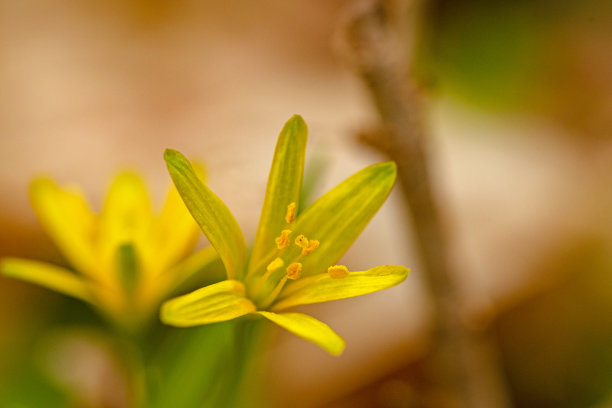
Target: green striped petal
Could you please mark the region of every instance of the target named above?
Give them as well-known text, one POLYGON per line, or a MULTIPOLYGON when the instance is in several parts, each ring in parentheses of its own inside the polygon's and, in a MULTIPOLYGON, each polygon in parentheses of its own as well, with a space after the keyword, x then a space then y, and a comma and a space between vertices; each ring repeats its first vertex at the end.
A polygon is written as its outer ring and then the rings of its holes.
POLYGON ((162 322, 172 326, 187 327, 230 320, 256 311, 254 304, 245 297, 245 287, 241 282, 233 280, 226 280, 197 290, 191 293, 169 300, 162 305, 160 316, 162 322))
POLYGON ((285 313, 279 314, 270 312, 260 311, 258 313, 268 319, 296 335, 321 347, 331 354, 337 356, 341 354, 345 347, 345 341, 326 324, 308 315, 299 313, 285 313))
POLYGON ((307 137, 307 126, 301 116, 295 114, 284 126, 278 138, 270 171, 262 210, 251 256, 249 272, 253 270, 263 258, 275 249, 275 239, 283 229, 287 228, 285 217, 288 205, 292 203, 298 204, 303 175, 304 161, 307 137))
POLYGON ((82 195, 77 191, 70 191, 60 188, 51 180, 47 178, 37 178, 30 184, 30 200, 39 221, 45 230, 71 265, 76 269, 85 273, 90 273, 95 269, 97 264, 93 246, 93 242, 95 231, 96 219, 82 195))
POLYGON ((5 276, 22 280, 39 285, 60 293, 91 303, 93 303, 93 299, 90 294, 88 286, 84 280, 70 271, 63 268, 46 263, 16 258, 5 258, 0 261, 0 272, 5 276))
POLYGON ((223 201, 201 182, 190 163, 180 152, 170 149, 166 149, 164 156, 171 177, 178 191, 190 212, 218 253, 226 269, 228 279, 240 278, 244 269, 246 254, 246 247, 242 232, 237 222, 223 201))
POLYGON ((347 277, 340 279, 331 278, 327 272, 303 278, 292 283, 285 288, 271 310, 278 311, 298 305, 317 303, 353 297, 367 294, 394 286, 404 281, 408 275, 409 269, 405 267, 396 265, 383 265, 364 271, 350 272, 347 277))
MULTIPOLYGON (((312 253, 301 260, 304 275, 311 275, 323 272, 329 266, 336 264, 362 231, 387 198, 394 184, 396 177, 396 165, 391 161, 370 166, 356 173, 335 187, 312 204, 298 218, 294 229, 296 233, 304 234, 309 239, 315 239, 320 241, 320 246, 312 253)), ((296 255, 298 249, 294 247, 292 255, 296 255)))

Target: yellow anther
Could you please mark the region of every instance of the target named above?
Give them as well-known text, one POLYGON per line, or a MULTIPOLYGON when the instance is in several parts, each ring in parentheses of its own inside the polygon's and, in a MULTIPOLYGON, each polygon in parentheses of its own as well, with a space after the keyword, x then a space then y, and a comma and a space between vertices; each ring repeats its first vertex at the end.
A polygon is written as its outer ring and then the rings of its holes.
POLYGON ((295 240, 295 245, 296 245, 304 249, 305 248, 308 246, 309 242, 307 238, 304 235, 300 234, 295 240))
POLYGON ((318 240, 309 240, 309 241, 306 247, 303 248, 302 252, 302 256, 304 256, 308 255, 318 248, 320 244, 318 240))
POLYGON ((286 214, 285 219, 288 224, 292 224, 295 219, 297 207, 295 202, 293 202, 288 205, 286 214))
POLYGON ((334 265, 336 266, 331 266, 328 268, 328 272, 331 278, 336 279, 342 279, 348 276, 349 272, 347 267, 343 265, 334 265))
POLYGON ((278 258, 274 259, 270 264, 269 263, 266 269, 268 273, 271 273, 284 266, 284 261, 280 258, 276 257, 278 258))
POLYGON ((298 262, 294 262, 289 265, 286 269, 287 274, 287 278, 290 279, 295 280, 299 278, 301 274, 302 268, 302 264, 298 262))
POLYGON ((275 243, 276 243, 278 249, 282 249, 287 248, 290 244, 290 236, 292 232, 291 230, 287 229, 286 229, 282 231, 280 236, 275 239, 275 243))

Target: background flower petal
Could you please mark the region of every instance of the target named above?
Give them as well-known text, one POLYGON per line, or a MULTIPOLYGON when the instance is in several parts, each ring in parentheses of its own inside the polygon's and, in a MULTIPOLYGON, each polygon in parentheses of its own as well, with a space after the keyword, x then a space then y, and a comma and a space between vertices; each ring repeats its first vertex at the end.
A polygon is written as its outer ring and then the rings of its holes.
POLYGON ((56 183, 47 178, 37 178, 30 184, 30 200, 38 219, 45 231, 51 238, 68 261, 74 268, 82 272, 90 274, 95 270, 97 264, 95 259, 93 245, 96 223, 96 217, 91 211, 83 196, 75 189, 68 190, 60 188, 56 183))
POLYGON ((94 303, 88 286, 84 280, 70 271, 60 267, 46 263, 16 258, 5 258, 0 261, 0 272, 7 277, 15 278, 39 285, 63 294, 86 301, 87 302, 94 303))
POLYGON ((99 247, 102 266, 102 276, 111 276, 109 272, 114 270, 116 262, 116 251, 119 246, 125 244, 132 244, 136 253, 143 264, 142 271, 151 271, 153 267, 147 263, 152 257, 154 250, 150 245, 150 237, 153 225, 153 216, 150 198, 145 183, 137 174, 130 172, 124 172, 117 175, 114 179, 107 194, 101 217, 99 243, 99 247))

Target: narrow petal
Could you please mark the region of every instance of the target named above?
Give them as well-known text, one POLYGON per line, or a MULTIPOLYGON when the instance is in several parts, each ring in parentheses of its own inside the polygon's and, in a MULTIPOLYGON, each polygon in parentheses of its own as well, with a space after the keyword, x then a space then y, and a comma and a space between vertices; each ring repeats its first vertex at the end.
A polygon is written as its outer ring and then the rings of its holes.
POLYGON ((305 121, 298 115, 294 115, 284 126, 278 138, 270 171, 262 210, 251 256, 249 273, 270 252, 274 250, 275 246, 274 240, 287 225, 285 217, 288 206, 292 203, 298 204, 303 175, 304 160, 308 130, 305 121))
POLYGON ((254 304, 245 297, 245 287, 241 282, 233 280, 226 280, 197 290, 186 295, 175 298, 166 302, 162 306, 160 315, 162 322, 172 326, 185 327, 200 325, 230 320, 256 311, 254 304))
POLYGON ((340 279, 334 279, 327 273, 317 274, 294 282, 285 288, 272 308, 273 312, 299 305, 317 303, 353 297, 367 294, 394 286, 404 281, 409 273, 409 269, 405 267, 396 265, 385 265, 373 268, 366 271, 350 272, 347 277, 340 279))
POLYGON ((321 347, 331 354, 337 356, 341 354, 345 347, 345 341, 326 324, 308 315, 299 313, 285 313, 279 314, 270 312, 260 311, 258 313, 282 327, 298 336, 303 338, 321 347))
POLYGON ((396 176, 396 165, 392 162, 386 162, 370 166, 356 173, 338 185, 320 198, 305 210, 296 222, 295 231, 309 238, 320 241, 320 246, 312 253, 302 259, 304 275, 310 275, 320 273, 329 266, 336 264, 362 231, 387 198, 393 186, 396 176))
POLYGON ((149 237, 152 231, 153 219, 151 203, 146 186, 143 181, 136 173, 124 172, 115 177, 108 192, 102 213, 100 229, 99 246, 101 257, 103 275, 111 275, 108 271, 113 270, 115 263, 115 257, 117 249, 120 245, 128 243, 134 245, 135 249, 141 257, 143 263, 142 267, 143 271, 148 271, 151 267, 146 263, 151 257, 153 250, 150 245, 149 237))
POLYGON ((30 190, 30 197, 33 208, 41 224, 46 232, 51 238, 68 261, 76 269, 85 273, 90 273, 96 266, 93 244, 96 220, 85 200, 79 192, 62 189, 51 180, 47 178, 38 178, 31 183, 30 190))
POLYGON ((93 300, 85 281, 70 271, 60 267, 45 263, 23 259, 13 258, 5 258, 0 261, 0 272, 5 276, 18 279, 37 284, 60 293, 92 303, 93 300))
POLYGON ((167 148, 164 155, 170 175, 178 191, 192 215, 218 253, 226 269, 229 279, 240 278, 244 269, 246 253, 245 241, 241 230, 237 222, 223 201, 201 182, 188 160, 180 152, 167 148))

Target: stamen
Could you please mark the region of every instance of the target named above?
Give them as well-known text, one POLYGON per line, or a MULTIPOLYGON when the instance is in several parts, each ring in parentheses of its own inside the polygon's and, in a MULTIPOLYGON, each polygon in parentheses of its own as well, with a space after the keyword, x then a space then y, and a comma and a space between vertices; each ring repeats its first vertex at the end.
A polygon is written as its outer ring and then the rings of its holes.
POLYGON ((307 238, 304 235, 300 234, 295 240, 295 245, 296 245, 304 249, 305 248, 308 246, 309 242, 307 238))
POLYGON ((304 246, 301 255, 304 256, 308 255, 318 248, 320 244, 318 240, 310 240, 305 248, 304 246))
POLYGON ((275 243, 276 243, 278 249, 283 249, 287 248, 290 244, 290 236, 292 232, 291 230, 287 229, 286 229, 282 231, 280 236, 275 239, 275 243))
POLYGON ((283 266, 284 265, 284 261, 280 258, 277 257, 266 267, 267 273, 270 274, 272 273, 283 266))
POLYGON ((301 274, 302 268, 302 264, 298 262, 293 262, 295 263, 291 263, 286 269, 288 279, 295 280, 299 278, 301 274))
POLYGON ((292 224, 295 219, 297 207, 295 202, 293 202, 288 205, 286 214, 285 219, 288 224, 292 224))
POLYGON ((334 266, 330 266, 328 269, 328 273, 332 279, 342 279, 347 277, 349 273, 348 269, 346 266, 342 265, 336 265, 334 266))

